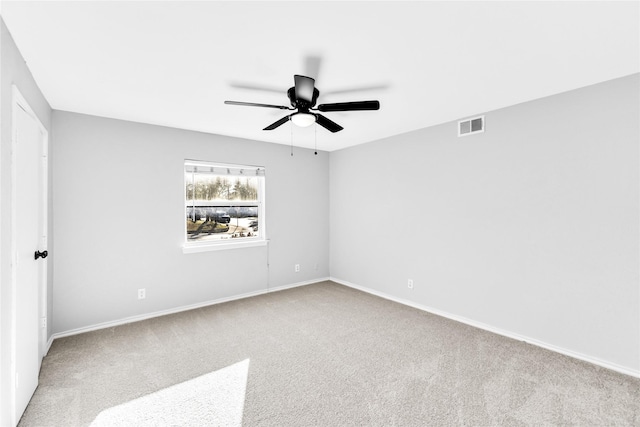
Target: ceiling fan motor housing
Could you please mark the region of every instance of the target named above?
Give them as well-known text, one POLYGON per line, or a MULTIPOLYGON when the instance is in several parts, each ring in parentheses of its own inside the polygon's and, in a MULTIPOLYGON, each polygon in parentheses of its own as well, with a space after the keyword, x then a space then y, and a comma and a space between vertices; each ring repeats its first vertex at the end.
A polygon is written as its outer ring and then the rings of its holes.
POLYGON ((314 88, 312 98, 310 101, 304 99, 298 98, 296 94, 295 87, 288 88, 287 95, 288 97, 292 106, 292 107, 296 108, 300 111, 307 111, 311 108, 315 106, 317 99, 319 95, 319 90, 316 88, 314 88))

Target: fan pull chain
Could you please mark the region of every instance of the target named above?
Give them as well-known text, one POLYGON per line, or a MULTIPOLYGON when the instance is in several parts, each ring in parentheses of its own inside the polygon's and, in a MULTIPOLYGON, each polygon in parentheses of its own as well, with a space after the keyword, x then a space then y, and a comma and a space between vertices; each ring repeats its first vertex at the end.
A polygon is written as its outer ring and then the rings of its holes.
POLYGON ((293 156, 293 125, 291 120, 289 120, 290 124, 291 143, 291 154, 289 155, 293 156))
POLYGON ((318 156, 317 155, 317 123, 314 123, 314 139, 315 141, 314 150, 315 148, 314 155, 318 156))

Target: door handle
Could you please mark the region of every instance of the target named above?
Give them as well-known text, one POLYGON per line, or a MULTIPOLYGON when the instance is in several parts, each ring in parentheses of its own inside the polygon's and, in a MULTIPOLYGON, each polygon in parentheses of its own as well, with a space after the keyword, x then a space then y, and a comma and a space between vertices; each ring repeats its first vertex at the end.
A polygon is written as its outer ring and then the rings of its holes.
POLYGON ((46 250, 42 252, 38 251, 36 251, 34 255, 35 260, 36 260, 41 257, 42 258, 46 258, 48 256, 48 252, 46 250))

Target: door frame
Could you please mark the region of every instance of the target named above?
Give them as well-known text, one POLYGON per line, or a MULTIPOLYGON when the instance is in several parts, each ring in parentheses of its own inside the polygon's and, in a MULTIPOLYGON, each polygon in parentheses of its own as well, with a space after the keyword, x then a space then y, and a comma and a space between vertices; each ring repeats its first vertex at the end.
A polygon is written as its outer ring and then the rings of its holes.
MULTIPOLYGON (((42 160, 40 166, 43 172, 40 184, 43 191, 40 195, 43 208, 40 227, 42 231, 40 246, 46 250, 48 239, 48 172, 49 168, 48 145, 49 139, 47 130, 32 109, 16 85, 12 85, 12 129, 11 152, 11 211, 10 215, 11 231, 11 311, 10 315, 11 321, 11 358, 10 363, 11 367, 10 390, 11 400, 10 406, 12 425, 17 425, 16 412, 16 379, 17 319, 17 213, 16 205, 17 199, 17 161, 16 157, 17 145, 17 117, 18 109, 22 109, 32 119, 38 127, 42 136, 41 145, 42 160)), ((39 296, 38 307, 40 330, 38 341, 39 357, 40 363, 46 352, 47 334, 48 328, 42 326, 42 319, 47 317, 48 300, 47 302, 48 260, 45 258, 40 261, 40 269, 38 289, 39 296)))

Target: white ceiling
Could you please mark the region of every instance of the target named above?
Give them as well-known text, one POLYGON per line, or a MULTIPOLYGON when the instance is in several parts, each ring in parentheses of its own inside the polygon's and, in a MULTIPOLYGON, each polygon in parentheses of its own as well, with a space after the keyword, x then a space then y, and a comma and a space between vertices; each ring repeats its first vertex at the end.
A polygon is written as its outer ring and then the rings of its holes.
POLYGON ((27 2, 3 1, 0 12, 44 95, 55 109, 285 144, 312 147, 329 151, 363 143, 635 73, 640 71, 639 2, 456 2, 301 1, 99 2, 27 2), (224 105, 226 99, 288 106, 286 90, 293 85, 293 74, 314 76, 322 103, 377 99, 382 103, 379 111, 323 113, 346 129, 333 135, 322 127, 298 128, 286 124, 273 131, 261 130, 289 112, 273 109, 224 105))

